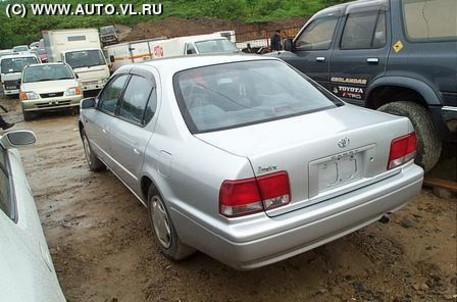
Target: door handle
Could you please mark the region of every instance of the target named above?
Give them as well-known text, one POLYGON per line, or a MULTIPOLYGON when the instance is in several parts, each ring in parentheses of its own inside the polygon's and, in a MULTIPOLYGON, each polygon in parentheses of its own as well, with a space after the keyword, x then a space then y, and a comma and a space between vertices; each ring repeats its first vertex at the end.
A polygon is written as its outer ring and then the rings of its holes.
POLYGON ((138 155, 140 155, 141 154, 139 150, 137 148, 133 148, 133 152, 138 155))
POLYGON ((107 132, 105 128, 102 128, 102 131, 105 135, 107 132))
POLYGON ((316 57, 316 61, 319 62, 325 62, 326 58, 324 57, 316 57))
POLYGON ((367 58, 367 63, 372 64, 378 64, 379 62, 379 58, 367 58))

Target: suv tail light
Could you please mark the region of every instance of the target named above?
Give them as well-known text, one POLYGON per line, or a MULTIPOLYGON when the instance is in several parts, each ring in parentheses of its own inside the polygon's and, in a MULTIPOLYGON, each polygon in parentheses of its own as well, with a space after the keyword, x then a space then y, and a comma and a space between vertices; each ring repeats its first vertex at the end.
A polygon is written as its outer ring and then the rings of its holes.
POLYGON ((391 169, 407 162, 414 158, 416 151, 417 140, 416 136, 417 135, 413 132, 409 134, 392 140, 391 145, 388 163, 387 169, 391 169))
POLYGON ((219 213, 228 217, 240 216, 255 213, 288 204, 290 201, 290 188, 288 175, 285 171, 281 171, 263 176, 240 180, 225 180, 220 187, 219 198, 219 213))

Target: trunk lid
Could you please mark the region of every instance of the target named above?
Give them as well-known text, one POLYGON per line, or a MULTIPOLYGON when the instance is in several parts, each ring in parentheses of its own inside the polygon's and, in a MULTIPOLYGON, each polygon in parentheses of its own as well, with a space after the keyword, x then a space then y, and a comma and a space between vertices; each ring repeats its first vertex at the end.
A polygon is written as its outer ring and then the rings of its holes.
POLYGON ((268 211, 267 215, 278 215, 285 212, 322 201, 374 181, 378 181, 380 175, 386 173, 391 141, 395 138, 405 135, 413 131, 408 119, 350 105, 345 105, 337 108, 239 128, 195 135, 202 141, 236 155, 247 157, 251 163, 254 175, 259 176, 279 171, 286 171, 289 177, 291 192, 291 201, 288 205, 268 211))

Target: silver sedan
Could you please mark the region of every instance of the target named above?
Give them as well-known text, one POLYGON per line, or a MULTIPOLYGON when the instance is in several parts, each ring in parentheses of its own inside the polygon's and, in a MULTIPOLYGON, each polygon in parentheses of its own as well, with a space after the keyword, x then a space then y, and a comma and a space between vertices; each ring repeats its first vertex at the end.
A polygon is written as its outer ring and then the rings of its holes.
POLYGON ((163 254, 175 260, 186 258, 197 249, 236 269, 252 269, 273 263, 304 252, 355 231, 404 206, 421 188, 424 171, 413 163, 416 147, 416 137, 410 121, 406 118, 353 106, 345 103, 284 62, 275 58, 246 55, 212 55, 161 59, 122 67, 113 76, 97 98, 82 100, 79 128, 89 168, 94 171, 109 168, 147 208, 156 240, 163 254))

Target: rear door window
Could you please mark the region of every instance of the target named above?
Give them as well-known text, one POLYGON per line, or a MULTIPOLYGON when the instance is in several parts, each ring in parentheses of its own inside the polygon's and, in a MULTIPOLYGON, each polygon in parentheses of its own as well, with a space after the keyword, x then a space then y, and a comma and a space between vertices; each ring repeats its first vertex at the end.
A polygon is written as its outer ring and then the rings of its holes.
POLYGON ((381 11, 376 11, 372 12, 366 12, 349 14, 347 18, 341 41, 341 49, 370 49, 383 47, 386 43, 386 30, 385 13, 381 11))

